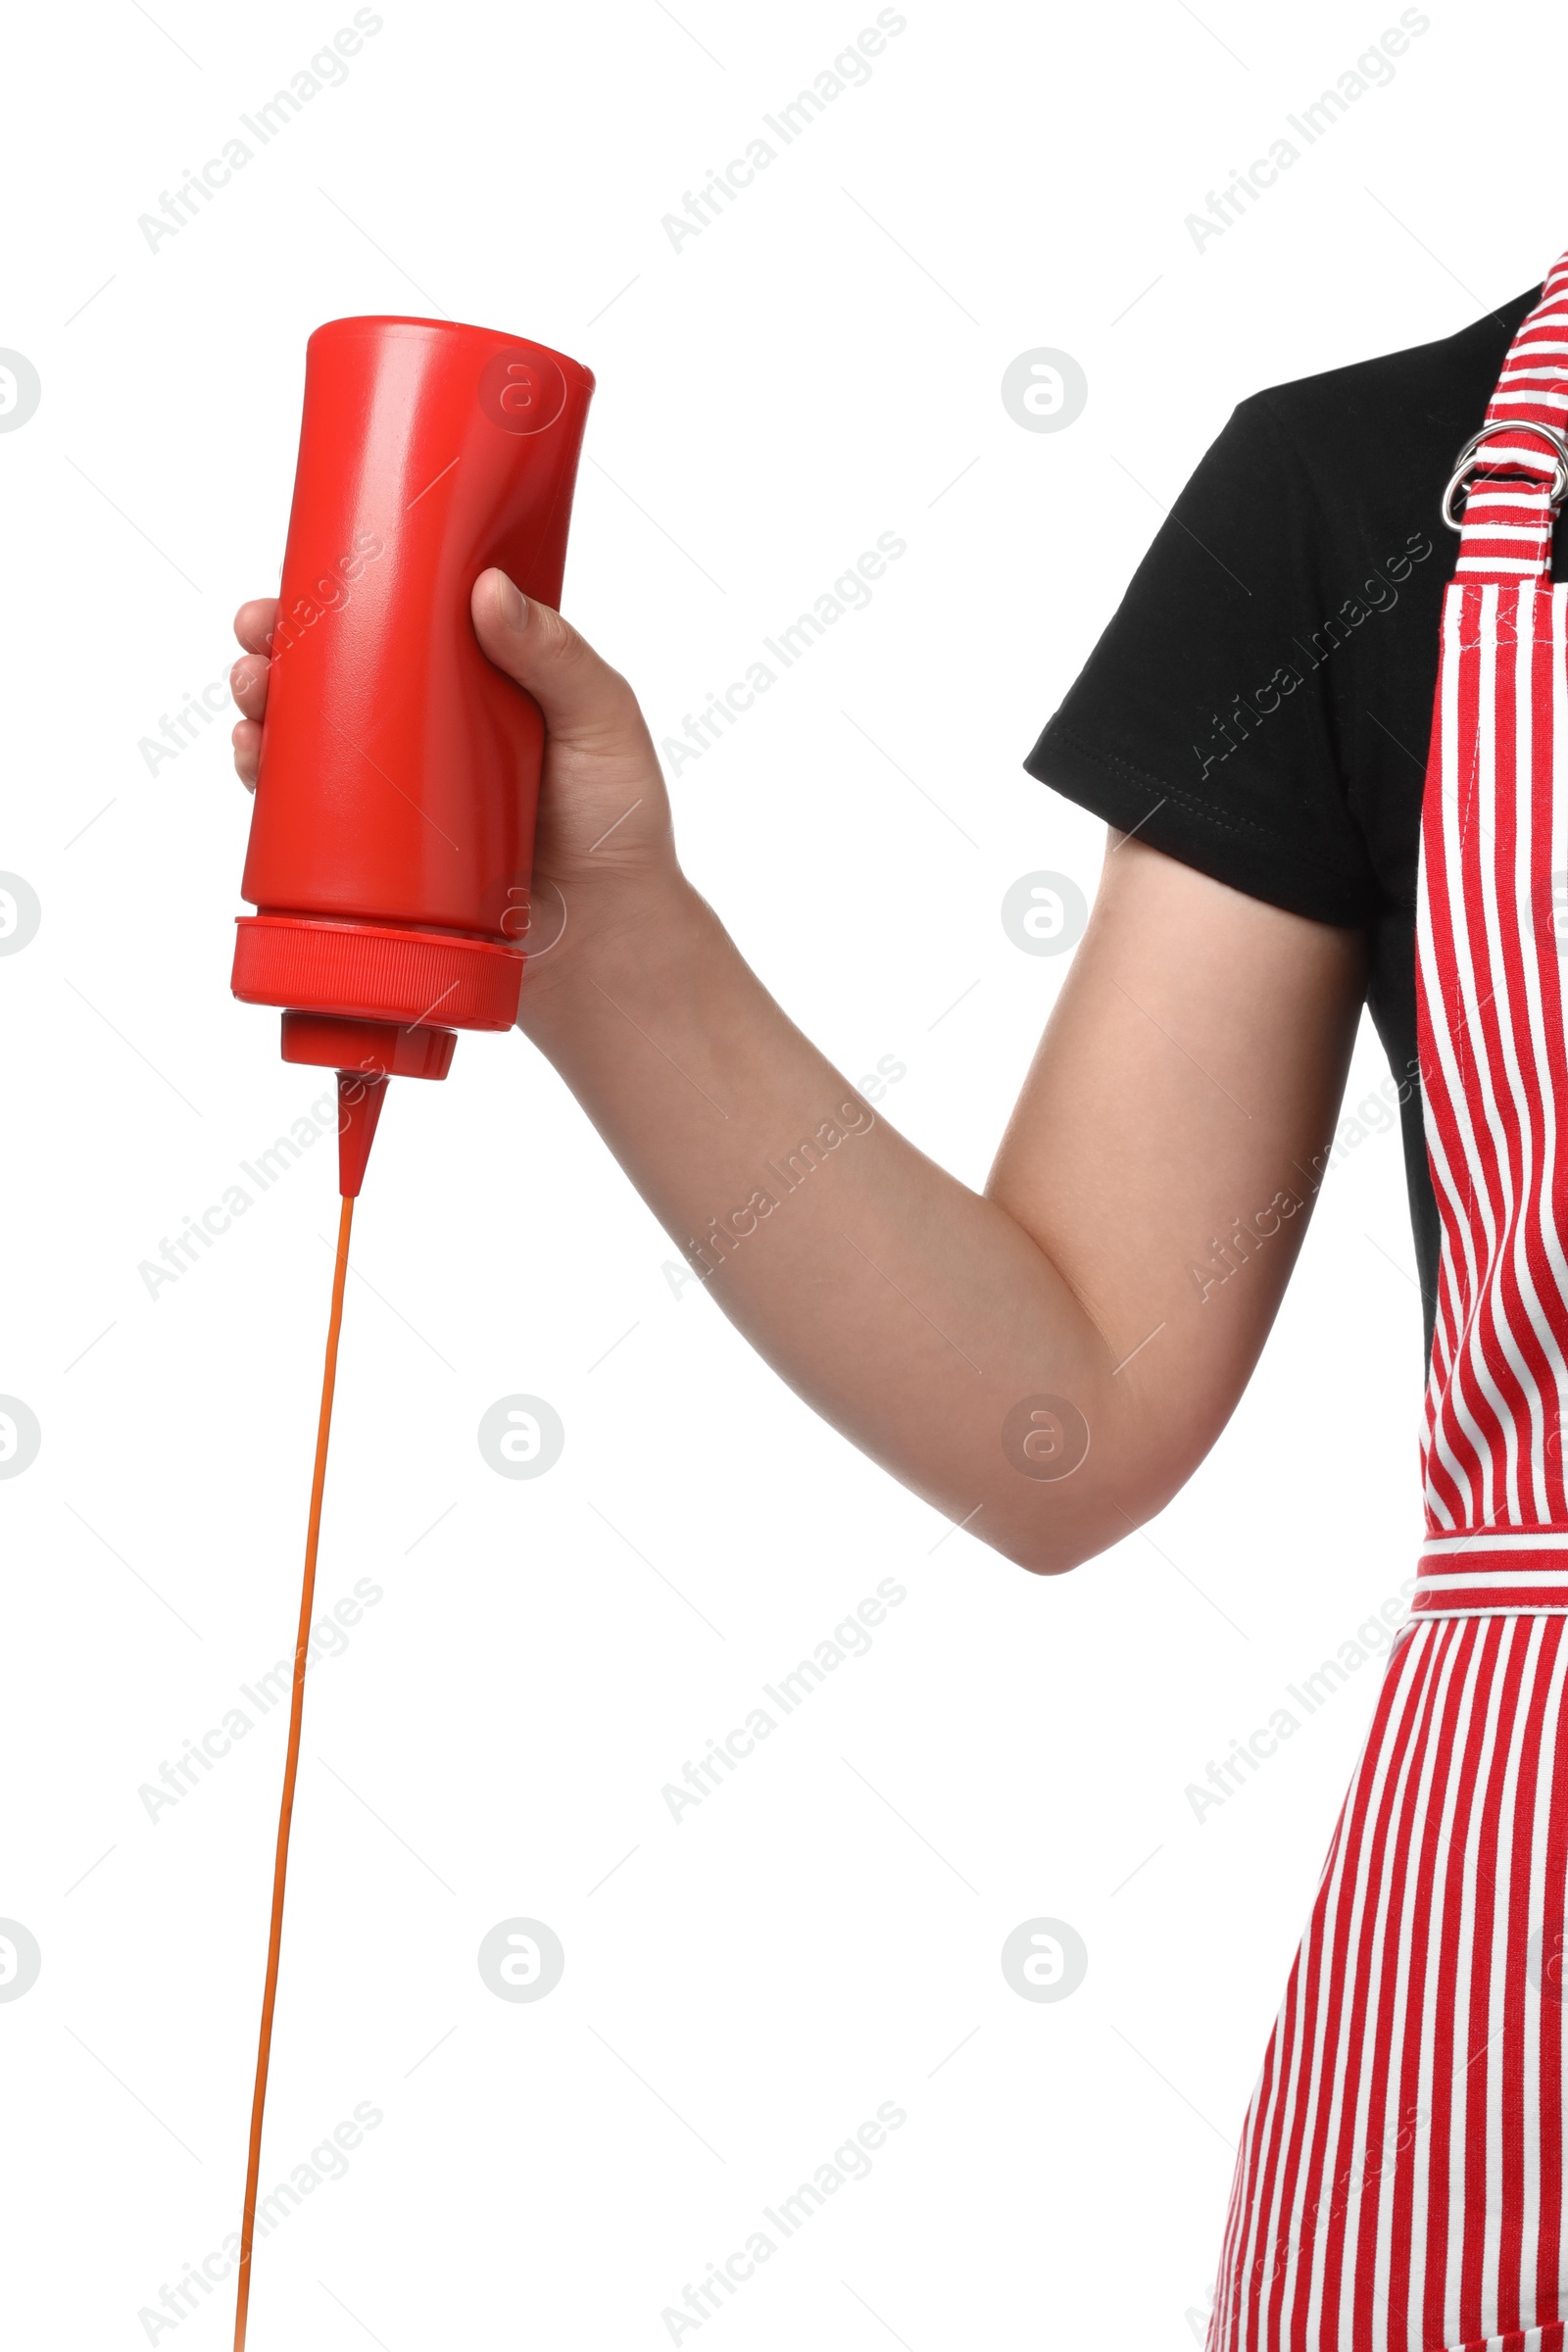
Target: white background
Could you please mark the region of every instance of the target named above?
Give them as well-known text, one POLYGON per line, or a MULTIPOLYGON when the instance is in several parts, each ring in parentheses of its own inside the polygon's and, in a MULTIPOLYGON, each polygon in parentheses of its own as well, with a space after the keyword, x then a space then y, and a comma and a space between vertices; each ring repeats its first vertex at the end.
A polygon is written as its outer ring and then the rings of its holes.
MULTIPOLYGON (((1564 237, 1561 106, 1544 11, 1440 1, 1405 57, 1240 223, 1199 253, 1183 221, 1398 18, 1370 0, 1040 10, 915 0, 872 72, 678 253, 660 222, 876 17, 872 6, 623 0, 582 11, 391 0, 354 62, 180 233, 151 250, 136 222, 352 19, 328 0, 242 10, 101 0, 18 35, 4 170, 14 232, 1 338, 41 372, 38 414, 0 442, 8 694, 0 862, 39 893, 42 928, 0 971, 7 1102, 1 1385, 42 1423, 38 1460, 0 1487, 0 1910, 39 1939, 39 1982, 0 2013, 6 2340, 44 2347, 227 2346, 229 2286, 173 2322, 158 2298, 237 2228, 282 1740, 281 1707, 156 1821, 137 1794, 291 1644, 335 1205, 329 1146, 304 1160, 156 1299, 136 1271, 320 1092, 226 985, 249 804, 228 773, 226 717, 152 776, 137 744, 227 667, 231 610, 278 576, 308 331, 337 314, 435 310, 564 347, 598 372, 564 601, 670 733, 885 530, 908 543, 874 594, 674 786, 684 857, 772 988, 853 1078, 891 1054, 907 1069, 881 1108, 977 1184, 1065 964, 1019 954, 998 919, 1006 887, 1039 867, 1095 882, 1101 829, 1020 770, 1172 497, 1238 399, 1263 385, 1447 333, 1542 277, 1564 237), (1070 430, 1026 433, 1002 407, 1004 368, 1037 345, 1073 353, 1091 391, 1070 430)), ((283 2180, 363 2101, 385 2120, 258 2250, 252 2347, 667 2344, 662 2314, 887 2100, 907 2122, 689 2341, 721 2346, 1192 2345, 1213 2278, 1236 2133, 1374 1691, 1370 1666, 1225 1805, 1198 1821, 1183 1791, 1392 1594, 1413 1566, 1421 1336, 1396 1135, 1367 1132, 1330 1179, 1279 1329, 1231 1431, 1163 1520, 1067 1580, 1032 1581, 889 1485, 761 1370, 699 1291, 549 1069, 517 1039, 464 1038, 447 1084, 393 1090, 359 1222, 319 1581, 326 1605, 368 1576, 383 1596, 312 1678, 263 2185, 283 2180), (660 1792, 886 1577, 906 1592, 874 1640, 679 1826, 660 1792), (496 1478, 474 1442, 483 1409, 515 1391, 547 1396, 566 1425, 561 1464, 534 1483, 496 1478), (544 2002, 498 2001, 475 1967, 484 1932, 516 1914, 553 1926, 567 1967, 544 2002), (998 1965, 1004 1936, 1040 1914, 1077 1928, 1090 1968, 1067 2001, 1021 2001, 998 1965)), ((1384 1074, 1365 1035, 1350 1101, 1384 1074)))

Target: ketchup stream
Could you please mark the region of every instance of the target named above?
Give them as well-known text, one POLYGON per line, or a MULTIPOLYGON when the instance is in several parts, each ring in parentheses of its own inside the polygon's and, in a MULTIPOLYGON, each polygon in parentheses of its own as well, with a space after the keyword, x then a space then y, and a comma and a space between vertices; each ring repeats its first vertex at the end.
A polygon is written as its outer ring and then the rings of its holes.
POLYGON ((290 1714, 276 1845, 270 1934, 251 2120, 237 2283, 234 2352, 245 2352, 253 2245, 264 2118, 278 1975, 291 1823, 298 1771, 307 1654, 313 1612, 322 1503, 354 1205, 353 1197, 343 1197, 341 1203, 307 1536, 298 1634, 294 1658, 290 1714))

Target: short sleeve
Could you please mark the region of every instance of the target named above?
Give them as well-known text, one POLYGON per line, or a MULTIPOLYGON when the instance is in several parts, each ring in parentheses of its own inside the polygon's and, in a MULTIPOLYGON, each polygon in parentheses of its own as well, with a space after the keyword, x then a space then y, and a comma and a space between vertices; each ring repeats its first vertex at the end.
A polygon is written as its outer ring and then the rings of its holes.
POLYGON ((1324 687, 1313 640, 1337 600, 1323 583, 1322 522, 1306 469, 1261 395, 1239 406, 1163 523, 1084 668, 1024 764, 1029 772, 1119 829, 1246 893, 1310 918, 1350 927, 1373 919, 1380 897, 1366 842, 1349 808, 1334 706, 1324 687))

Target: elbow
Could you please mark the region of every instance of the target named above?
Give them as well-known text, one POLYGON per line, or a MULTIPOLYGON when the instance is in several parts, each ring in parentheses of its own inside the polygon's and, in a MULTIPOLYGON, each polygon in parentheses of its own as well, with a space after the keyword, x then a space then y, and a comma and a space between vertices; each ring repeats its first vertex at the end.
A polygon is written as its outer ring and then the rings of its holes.
POLYGON ((1155 1446, 1142 1430, 1140 1445, 1103 1447, 1094 1473, 1041 1480, 991 1481, 983 1502, 953 1522, 1010 1563, 1039 1578, 1056 1577, 1086 1564, 1120 1545, 1156 1516, 1180 1490, 1201 1456, 1168 1445, 1155 1446))
POLYGON ((1084 1509, 1070 1515, 1050 1515, 1034 1520, 1013 1519, 985 1529, 983 1513, 973 1524, 971 1531, 1006 1559, 1035 1577, 1056 1577, 1094 1560, 1125 1541, 1156 1513, 1165 1495, 1130 1494, 1106 1497, 1109 1508, 1084 1509))
POLYGON ((1063 1531, 1015 1529, 992 1532, 983 1538, 1001 1556, 1034 1576, 1054 1578, 1088 1562, 1117 1539, 1110 1536, 1098 1542, 1081 1534, 1068 1535, 1063 1531))

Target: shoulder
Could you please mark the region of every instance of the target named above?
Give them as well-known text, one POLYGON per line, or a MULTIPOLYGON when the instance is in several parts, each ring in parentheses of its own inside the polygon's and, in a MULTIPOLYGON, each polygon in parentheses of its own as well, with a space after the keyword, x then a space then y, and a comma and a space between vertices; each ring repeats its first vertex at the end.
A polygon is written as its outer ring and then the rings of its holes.
POLYGON ((1240 403, 1232 419, 1238 444, 1284 444, 1314 479, 1366 483, 1397 498, 1407 482, 1430 507, 1433 480, 1445 478, 1458 449, 1481 422, 1514 334, 1542 292, 1536 286, 1450 336, 1266 388, 1240 403))
POLYGON ((1250 894, 1324 922, 1352 926, 1406 899, 1418 840, 1423 732, 1430 720, 1446 541, 1437 511, 1457 451, 1482 421, 1513 333, 1538 297, 1533 289, 1449 337, 1267 388, 1242 402, 1184 488, 1079 675, 1028 759, 1029 770, 1116 826, 1250 894))

